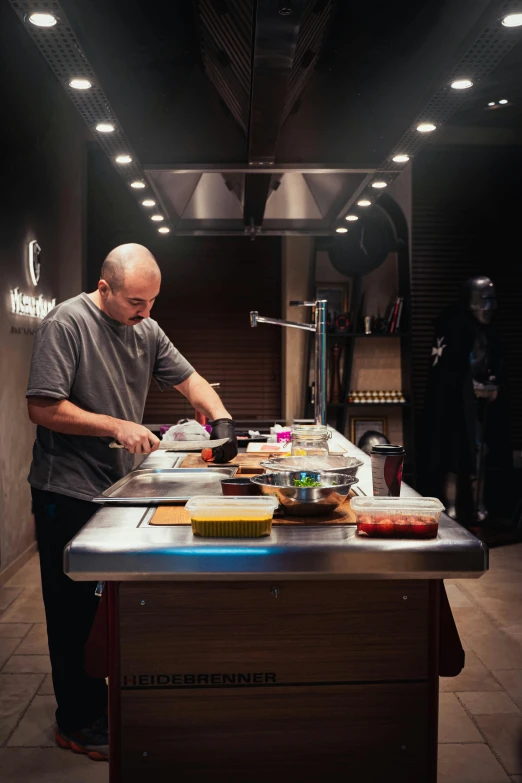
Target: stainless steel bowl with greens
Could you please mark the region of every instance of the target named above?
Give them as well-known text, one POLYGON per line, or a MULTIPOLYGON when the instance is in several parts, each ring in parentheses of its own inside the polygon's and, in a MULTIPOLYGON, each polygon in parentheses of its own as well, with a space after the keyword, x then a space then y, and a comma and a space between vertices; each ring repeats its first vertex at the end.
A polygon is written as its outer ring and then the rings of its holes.
POLYGON ((251 481, 261 488, 262 494, 276 496, 285 514, 296 516, 315 516, 328 515, 340 506, 348 495, 352 486, 359 481, 356 477, 343 474, 324 471, 292 471, 294 472, 270 473, 253 477, 251 481))
POLYGON ((341 473, 349 476, 356 476, 358 469, 364 464, 358 457, 350 456, 341 456, 329 455, 327 456, 304 456, 273 457, 268 459, 261 463, 262 467, 271 472, 280 473, 284 472, 309 471, 337 473, 341 473))

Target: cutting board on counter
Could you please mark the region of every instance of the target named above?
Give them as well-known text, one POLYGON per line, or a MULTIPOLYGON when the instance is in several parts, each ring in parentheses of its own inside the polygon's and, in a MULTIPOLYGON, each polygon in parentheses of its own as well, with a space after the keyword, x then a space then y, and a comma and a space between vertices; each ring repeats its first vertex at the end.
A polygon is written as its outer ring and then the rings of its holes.
MULTIPOLYGON (((323 517, 274 517, 273 526, 321 526, 355 524, 355 515, 350 505, 350 499, 356 494, 351 492, 346 501, 333 514, 323 517)), ((184 507, 176 506, 163 506, 158 508, 149 524, 154 525, 190 525, 190 516, 184 507)), ((266 454, 259 455, 240 453, 228 464, 239 465, 238 477, 247 477, 265 472, 260 463, 268 458, 266 454)), ((189 454, 179 467, 190 468, 199 468, 208 467, 208 463, 203 460, 199 454, 189 454)))
MULTIPOLYGON (((321 517, 307 517, 275 516, 273 522, 273 526, 321 526, 355 524, 355 516, 350 504, 350 498, 356 495, 351 492, 346 501, 333 513, 327 516, 321 517)), ((150 525, 161 525, 166 526, 191 525, 190 514, 186 508, 179 506, 161 506, 157 508, 149 522, 150 525)))
MULTIPOLYGON (((261 467, 261 462, 267 458, 267 455, 253 455, 240 453, 226 465, 239 465, 240 469, 237 475, 245 475, 246 468, 251 468, 253 473, 262 473, 265 471, 261 467)), ((205 468, 210 465, 203 460, 200 454, 189 454, 179 466, 183 468, 205 468)))

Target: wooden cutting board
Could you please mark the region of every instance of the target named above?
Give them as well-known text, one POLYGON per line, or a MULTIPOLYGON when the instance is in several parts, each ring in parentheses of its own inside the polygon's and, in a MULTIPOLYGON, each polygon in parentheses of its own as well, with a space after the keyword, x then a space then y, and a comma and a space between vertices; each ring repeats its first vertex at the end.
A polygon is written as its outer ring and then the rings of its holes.
MULTIPOLYGON (((355 524, 355 515, 350 505, 350 498, 356 494, 351 492, 345 502, 334 512, 330 515, 325 517, 274 517, 273 525, 304 526, 313 526, 336 525, 355 524)), ((176 506, 160 506, 157 510, 149 524, 154 525, 190 525, 190 516, 184 507, 176 506)), ((267 455, 260 455, 240 453, 228 464, 241 466, 237 477, 249 477, 249 470, 255 470, 257 474, 265 472, 261 467, 261 462, 267 460, 267 455)), ((185 458, 180 467, 191 468, 201 468, 208 467, 208 463, 203 460, 200 454, 190 454, 185 458)))
MULTIPOLYGON (((267 460, 267 455, 252 455, 241 453, 228 463, 230 465, 238 465, 242 467, 246 467, 259 468, 261 472, 265 472, 260 466, 262 461, 267 460)), ((200 454, 189 454, 183 461, 180 466, 183 468, 205 468, 209 466, 209 464, 203 460, 200 454)), ((242 469, 238 475, 243 475, 242 469)))
MULTIPOLYGON (((355 516, 350 504, 350 498, 355 495, 351 492, 347 499, 336 511, 329 515, 324 517, 307 517, 275 516, 273 522, 273 526, 321 526, 355 524, 355 516)), ((177 526, 178 525, 191 525, 190 512, 185 508, 181 506, 159 506, 148 524, 153 525, 177 526)))

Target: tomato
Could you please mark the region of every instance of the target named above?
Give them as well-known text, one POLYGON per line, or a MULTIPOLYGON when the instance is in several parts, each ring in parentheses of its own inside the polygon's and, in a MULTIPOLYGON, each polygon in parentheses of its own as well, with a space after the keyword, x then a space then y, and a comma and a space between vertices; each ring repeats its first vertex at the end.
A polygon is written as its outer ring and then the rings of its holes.
POLYGON ((357 532, 359 533, 370 534, 372 526, 372 519, 370 515, 360 515, 357 519, 357 532))
POLYGON ((362 514, 357 519, 357 533, 371 537, 402 538, 412 538, 428 539, 436 536, 438 527, 436 520, 431 517, 418 517, 399 512, 392 515, 378 514, 362 514))
POLYGON ((209 462, 213 462, 214 460, 213 454, 211 448, 204 448, 201 453, 201 456, 204 461, 209 462))
POLYGON ((376 534, 385 537, 393 537, 395 530, 395 523, 389 518, 381 518, 376 527, 376 534))
POLYGON ((436 536, 438 529, 434 519, 420 518, 414 518, 412 526, 412 531, 416 538, 431 538, 436 536))
POLYGON ((362 515, 357 520, 358 532, 365 534, 371 537, 392 537, 394 533, 395 525, 391 518, 384 515, 370 516, 372 515, 362 515))
POLYGON ((409 518, 402 517, 395 522, 395 535, 398 537, 406 537, 411 535, 412 530, 412 526, 409 518))

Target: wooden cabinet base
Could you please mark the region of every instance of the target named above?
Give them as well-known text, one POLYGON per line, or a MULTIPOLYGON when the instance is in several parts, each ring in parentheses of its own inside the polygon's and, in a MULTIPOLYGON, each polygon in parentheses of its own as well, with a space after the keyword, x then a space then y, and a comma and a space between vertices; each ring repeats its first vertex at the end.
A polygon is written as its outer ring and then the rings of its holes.
POLYGON ((121 718, 111 723, 111 732, 117 731, 113 749, 119 757, 111 760, 111 783, 141 783, 147 774, 154 775, 154 783, 246 783, 266 783, 267 776, 274 781, 329 781, 436 783, 438 672, 434 647, 438 644, 438 583, 420 582, 286 582, 275 586, 266 582, 232 583, 128 583, 112 590, 113 601, 119 598, 118 620, 111 629, 119 638, 119 655, 112 678, 118 677, 119 689, 111 688, 111 711, 121 718))
POLYGON ((123 770, 125 782, 140 783, 151 772, 155 781, 168 779, 162 775, 169 771, 172 776, 169 780, 229 783, 264 783, 268 780, 342 781, 393 781, 419 783, 427 779, 426 756, 428 731, 426 712, 427 688, 424 683, 398 685, 381 684, 334 686, 310 686, 146 692, 124 692, 122 701, 124 745, 123 770))

